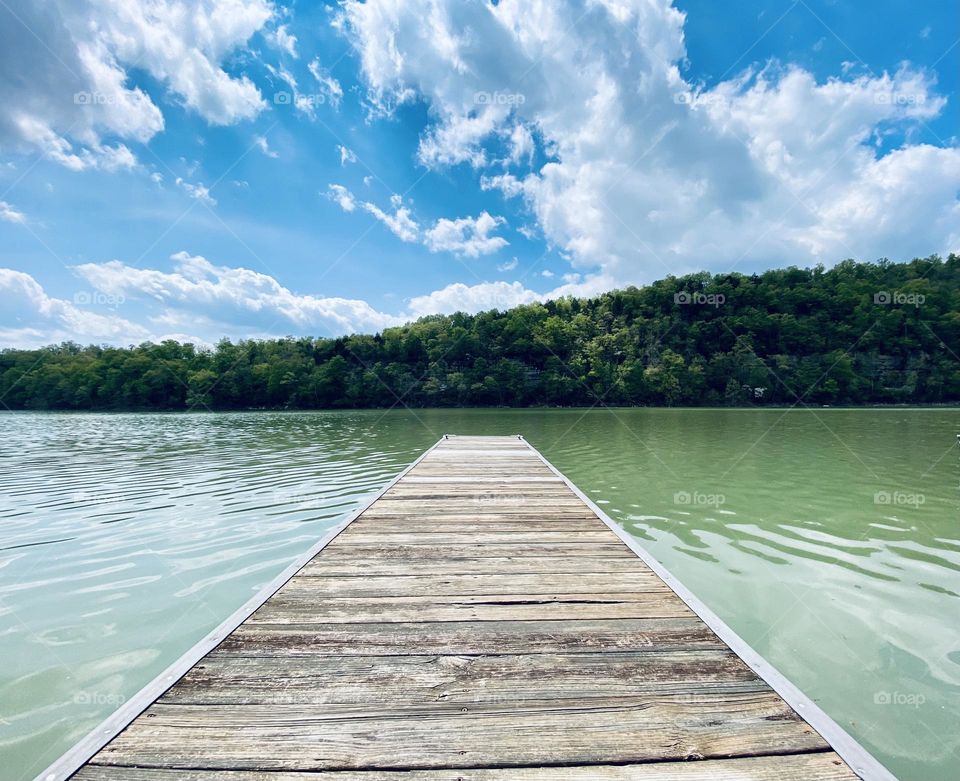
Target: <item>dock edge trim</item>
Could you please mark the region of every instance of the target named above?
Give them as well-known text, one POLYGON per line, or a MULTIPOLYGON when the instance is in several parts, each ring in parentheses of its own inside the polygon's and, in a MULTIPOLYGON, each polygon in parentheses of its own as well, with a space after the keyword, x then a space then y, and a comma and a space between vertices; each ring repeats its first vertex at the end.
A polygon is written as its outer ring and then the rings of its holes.
POLYGON ((185 675, 193 666, 214 649, 291 579, 334 539, 424 459, 446 439, 444 435, 372 496, 369 500, 329 530, 309 549, 298 557, 287 567, 220 624, 146 685, 83 738, 35 777, 34 781, 66 781, 82 768, 85 764, 185 675))
POLYGON ((522 436, 518 436, 534 454, 580 498, 614 534, 671 588, 682 601, 762 679, 815 730, 830 744, 833 749, 863 781, 899 781, 894 775, 804 693, 756 651, 654 557, 640 545, 638 541, 613 520, 594 502, 522 436))

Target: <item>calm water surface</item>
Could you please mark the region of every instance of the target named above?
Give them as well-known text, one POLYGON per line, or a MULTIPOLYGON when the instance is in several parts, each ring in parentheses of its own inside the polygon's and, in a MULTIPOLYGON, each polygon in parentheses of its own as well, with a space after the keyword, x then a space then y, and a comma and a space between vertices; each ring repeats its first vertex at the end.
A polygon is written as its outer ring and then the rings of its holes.
POLYGON ((217 415, 79 415, 3 414, 0 421, 0 774, 5 779, 30 779, 223 619, 443 433, 523 434, 751 644, 905 781, 960 778, 960 449, 960 410, 892 410, 623 410, 264 413, 217 415))

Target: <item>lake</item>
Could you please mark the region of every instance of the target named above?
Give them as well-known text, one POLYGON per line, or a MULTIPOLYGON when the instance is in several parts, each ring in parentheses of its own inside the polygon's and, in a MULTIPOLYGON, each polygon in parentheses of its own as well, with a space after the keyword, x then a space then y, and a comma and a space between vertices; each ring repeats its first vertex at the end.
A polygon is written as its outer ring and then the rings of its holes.
POLYGON ((449 410, 212 414, 5 414, 0 421, 0 519, 0 746, 6 779, 30 779, 222 620, 336 523, 446 432, 468 434, 521 433, 754 647, 901 778, 929 781, 960 777, 960 447, 960 410, 602 409, 587 410, 449 410))

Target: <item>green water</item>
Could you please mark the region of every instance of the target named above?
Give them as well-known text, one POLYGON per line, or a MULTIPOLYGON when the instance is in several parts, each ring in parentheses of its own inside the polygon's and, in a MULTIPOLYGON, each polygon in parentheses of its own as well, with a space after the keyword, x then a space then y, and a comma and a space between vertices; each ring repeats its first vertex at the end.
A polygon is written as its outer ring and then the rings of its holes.
POLYGON ((904 780, 938 781, 960 777, 960 451, 958 410, 475 410, 204 415, 3 415, 0 422, 0 749, 3 779, 29 779, 177 657, 444 432, 476 434, 522 433, 741 635, 904 780))

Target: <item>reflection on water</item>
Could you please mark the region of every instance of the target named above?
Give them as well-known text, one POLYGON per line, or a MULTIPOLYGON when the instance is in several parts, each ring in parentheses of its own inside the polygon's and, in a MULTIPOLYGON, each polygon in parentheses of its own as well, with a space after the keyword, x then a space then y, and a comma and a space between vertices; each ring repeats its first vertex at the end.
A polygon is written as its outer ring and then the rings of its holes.
POLYGON ((256 413, 221 415, 4 415, 0 443, 0 659, 0 753, 12 763, 11 778, 29 778, 201 637, 442 433, 522 433, 755 647, 904 779, 960 778, 960 491, 959 412, 952 410, 522 410, 450 410, 405 412, 256 413))

